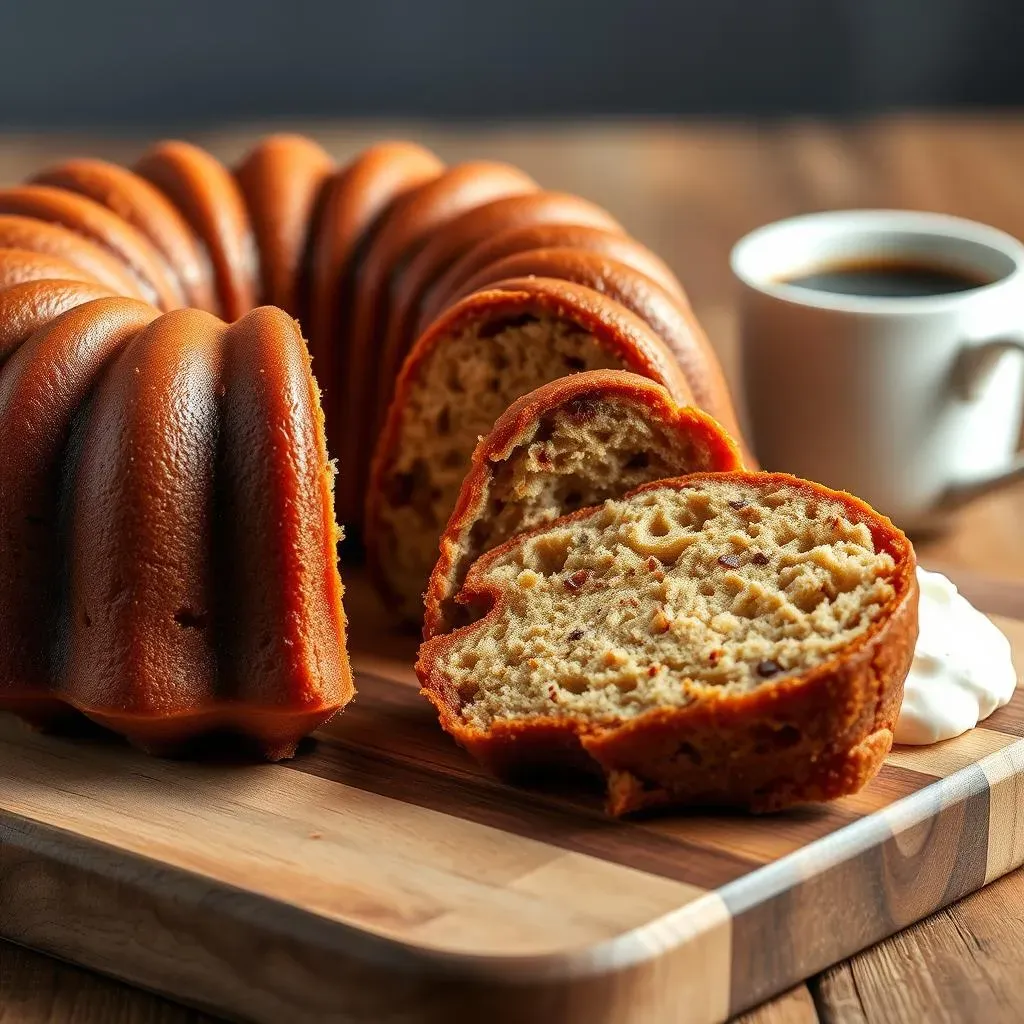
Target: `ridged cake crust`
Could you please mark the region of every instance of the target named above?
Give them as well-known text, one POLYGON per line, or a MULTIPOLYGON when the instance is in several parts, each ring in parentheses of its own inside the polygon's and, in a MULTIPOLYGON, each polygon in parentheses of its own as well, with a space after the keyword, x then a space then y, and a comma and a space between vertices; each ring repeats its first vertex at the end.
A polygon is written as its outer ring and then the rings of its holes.
POLYGON ((134 171, 160 190, 180 211, 206 250, 211 268, 217 305, 215 312, 228 321, 236 320, 255 305, 258 286, 257 252, 251 223, 241 190, 228 169, 211 155, 198 147, 184 142, 172 140, 160 143, 144 154, 135 166, 134 171))
POLYGON ((180 306, 184 297, 179 282, 167 267, 159 253, 147 238, 116 214, 88 198, 59 188, 41 185, 28 185, 0 191, 0 214, 28 217, 41 222, 57 224, 96 243, 118 259, 134 277, 143 298, 165 310, 180 306))
POLYGON ((37 331, 4 363, 0 375, 0 441, 6 454, 0 463, 0 612, 4 642, 0 644, 0 708, 19 711, 40 725, 51 719, 64 707, 56 684, 55 657, 66 657, 71 645, 54 641, 67 631, 67 595, 64 591, 61 536, 66 527, 60 508, 68 484, 62 478, 66 448, 77 416, 112 358, 159 314, 155 308, 139 301, 115 297, 102 298, 73 307, 37 331))
POLYGON ((416 338, 421 304, 430 287, 467 251, 482 241, 504 231, 543 224, 593 224, 621 234, 622 228, 606 211, 578 197, 562 193, 534 191, 504 197, 473 207, 433 232, 398 277, 395 285, 384 344, 381 400, 385 408, 391 397, 390 390, 403 361, 416 338))
POLYGON ((716 355, 685 300, 673 295, 653 279, 634 267, 605 255, 569 247, 557 247, 523 252, 497 261, 469 279, 453 299, 490 287, 503 280, 533 276, 569 281, 600 292, 638 316, 661 338, 682 369, 696 405, 708 411, 736 436, 740 436, 738 418, 732 404, 727 384, 716 355))
POLYGON ((0 215, 0 248, 25 250, 66 260, 97 282, 106 286, 116 294, 143 300, 144 293, 137 280, 119 260, 99 245, 61 226, 24 216, 0 215))
POLYGON ((103 286, 85 282, 43 279, 32 280, 10 286, 0 293, 0 366, 24 342, 36 331, 44 327, 62 313, 95 299, 114 296, 114 292, 103 286))
POLYGON ((423 303, 423 309, 418 326, 419 333, 456 297, 466 294, 465 284, 472 277, 505 258, 539 249, 564 248, 597 253, 630 266, 652 279, 681 301, 688 302, 681 284, 668 266, 650 250, 615 227, 600 224, 578 223, 575 215, 572 220, 558 223, 538 224, 506 229, 480 241, 455 261, 430 290, 423 303))
POLYGON ((84 438, 75 496, 71 589, 72 655, 67 675, 69 699, 90 718, 155 751, 175 750, 193 736, 223 727, 251 738, 271 760, 291 755, 298 740, 345 705, 354 691, 345 653, 345 622, 339 576, 329 570, 338 538, 331 503, 331 477, 307 354, 293 321, 277 309, 259 307, 230 327, 208 314, 188 309, 159 318, 138 336, 105 378, 84 438))
MULTIPOLYGON (((43 727, 61 721, 73 710, 154 752, 177 752, 198 737, 221 729, 243 737, 269 759, 291 755, 299 739, 346 704, 353 692, 347 660, 341 584, 335 566, 338 533, 333 516, 333 480, 309 358, 294 321, 279 309, 256 309, 231 326, 199 310, 160 311, 136 300, 113 297, 85 301, 28 330, 0 369, 0 444, 11 453, 0 468, 0 620, 0 705, 43 727)), ((61 282, 41 282, 58 295, 61 282)))
POLYGON ((405 142, 385 142, 369 148, 326 183, 314 226, 310 273, 310 320, 314 363, 321 379, 332 382, 326 393, 325 411, 333 453, 346 468, 338 482, 338 512, 343 523, 355 525, 361 522, 363 499, 353 467, 365 424, 360 417, 364 398, 352 370, 358 348, 354 312, 360 257, 385 215, 398 200, 439 177, 445 165, 421 146, 405 142))
POLYGON ((104 161, 88 159, 74 159, 38 173, 30 181, 79 194, 105 207, 147 237, 163 257, 167 268, 179 280, 184 304, 209 311, 216 310, 207 255, 182 215, 170 200, 149 182, 127 169, 104 161))
MULTIPOLYGON (((619 720, 597 716, 541 714, 492 719, 485 726, 466 719, 467 702, 444 667, 503 615, 510 596, 488 576, 490 568, 534 539, 598 518, 603 510, 585 509, 510 541, 481 558, 469 572, 461 599, 482 610, 482 618, 468 626, 425 642, 416 667, 425 695, 437 709, 443 728, 488 768, 504 776, 564 764, 597 768, 607 779, 609 811, 616 815, 669 805, 706 804, 741 806, 756 811, 776 810, 800 802, 832 799, 858 790, 877 772, 891 746, 893 729, 917 637, 917 587, 913 549, 899 530, 859 499, 781 473, 699 474, 648 484, 627 495, 627 502, 658 491, 742 487, 767 493, 778 491, 840 511, 849 524, 866 526, 875 550, 893 565, 885 581, 889 597, 874 619, 837 650, 810 666, 742 691, 652 708, 619 720)), ((773 663, 768 675, 781 671, 773 663)))
POLYGON ((15 285, 33 281, 60 280, 94 284, 100 283, 93 274, 60 257, 14 248, 0 249, 0 289, 5 289, 15 285))
POLYGON ((246 202, 260 258, 261 284, 260 302, 277 306, 301 316, 305 311, 300 306, 299 284, 303 276, 313 218, 313 210, 321 189, 333 168, 333 160, 320 146, 305 137, 293 135, 275 135, 262 140, 248 155, 234 172, 246 202))
POLYGON ((346 463, 357 494, 365 494, 374 442, 380 431, 398 367, 387 365, 384 347, 391 311, 392 288, 406 263, 437 229, 466 210, 501 197, 535 191, 538 186, 527 174, 509 165, 490 161, 475 161, 453 166, 435 179, 404 196, 387 212, 361 260, 353 313, 349 406, 357 418, 350 434, 355 446, 346 463))

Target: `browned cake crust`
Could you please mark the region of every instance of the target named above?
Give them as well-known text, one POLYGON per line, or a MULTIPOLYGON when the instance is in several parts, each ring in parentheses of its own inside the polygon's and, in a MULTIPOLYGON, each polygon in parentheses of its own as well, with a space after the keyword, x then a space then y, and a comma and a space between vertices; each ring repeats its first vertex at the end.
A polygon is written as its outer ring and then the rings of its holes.
POLYGON ((313 220, 312 214, 322 187, 333 169, 333 161, 319 145, 304 136, 282 134, 266 137, 249 153, 235 171, 235 177, 245 199, 259 255, 261 283, 259 303, 276 305, 302 318, 306 314, 304 298, 299 293, 313 220))
POLYGON ((84 196, 102 205, 134 227, 149 239, 165 260, 167 268, 180 283, 185 304, 210 311, 215 308, 208 257, 180 212, 155 186, 126 168, 100 160, 78 158, 49 168, 33 176, 31 182, 51 186, 84 196))
POLYGON ((640 243, 612 227, 580 223, 570 221, 529 225, 500 231, 477 243, 452 264, 431 287, 425 296, 418 326, 421 332, 459 295, 465 294, 465 284, 470 278, 506 258, 539 249, 566 248, 603 255, 632 267, 659 283, 664 289, 684 303, 688 302, 684 289, 670 268, 656 255, 640 243))
MULTIPOLYGON (((714 419, 694 407, 677 404, 661 385, 633 373, 609 370, 595 370, 559 378, 516 400, 496 422, 490 433, 479 440, 453 513, 440 539, 440 554, 425 595, 424 640, 447 631, 454 625, 455 597, 462 585, 466 560, 484 552, 471 550, 488 515, 493 515, 492 494, 499 470, 535 441, 544 421, 560 414, 579 424, 597 417, 600 410, 617 405, 633 409, 638 419, 659 424, 666 436, 675 440, 671 475, 701 471, 716 472, 742 469, 742 459, 736 443, 714 419)), ((627 485, 619 480, 598 497, 618 497, 645 478, 627 485)), ((643 452, 648 480, 657 478, 659 466, 643 452)), ((550 520, 576 509, 571 507, 553 507, 545 510, 550 520)), ((602 461, 606 453, 593 451, 594 460, 602 461)))
MULTIPOLYGON (((544 191, 532 191, 505 196, 473 207, 436 229, 396 277, 386 333, 382 344, 380 407, 386 410, 398 372, 404 359, 419 333, 416 328, 421 302, 428 289, 460 256, 480 242, 510 229, 541 224, 592 223, 620 233, 621 228, 606 211, 576 196, 544 191)), ((522 275, 506 273, 503 278, 522 275)))
POLYGON ((179 210, 206 250, 211 266, 217 301, 217 314, 230 322, 240 318, 255 305, 258 290, 259 256, 245 199, 233 175, 219 160, 197 146, 176 140, 170 140, 158 144, 145 153, 135 166, 134 171, 162 192, 179 210))
POLYGON ((806 801, 828 800, 857 791, 877 773, 887 755, 917 637, 917 588, 914 551, 905 536, 889 521, 857 498, 782 474, 702 474, 649 484, 631 493, 629 499, 657 488, 682 489, 733 482, 775 487, 840 507, 851 523, 865 525, 877 550, 891 556, 894 568, 887 578, 893 596, 868 626, 832 656, 806 670, 743 692, 645 711, 627 721, 595 722, 581 716, 536 716, 494 719, 485 729, 468 722, 463 712, 466 703, 440 664, 503 612, 508 595, 485 578, 489 567, 526 540, 597 514, 586 509, 502 545, 481 558, 469 573, 460 600, 489 610, 476 623, 423 643, 416 669, 426 698, 437 708, 442 726, 487 768, 505 777, 567 761, 600 769, 608 783, 608 810, 615 815, 668 805, 729 805, 763 813, 806 801))
POLYGON ((399 367, 387 362, 386 341, 395 285, 401 269, 437 229, 466 210, 501 197, 535 191, 538 186, 525 172, 498 162, 476 161, 457 165, 402 198, 386 213, 360 262, 358 286, 355 293, 349 371, 353 385, 348 398, 356 418, 353 427, 353 439, 359 438, 348 462, 348 472, 360 495, 365 492, 374 442, 380 430, 399 367))
POLYGON ((142 300, 145 293, 137 279, 119 259, 100 245, 62 226, 25 216, 0 215, 0 248, 7 250, 22 250, 65 260, 86 274, 86 280, 93 280, 104 285, 116 294, 142 300))
MULTIPOLYGON (((361 400, 351 369, 353 364, 355 299, 362 255, 387 212, 406 195, 412 194, 441 175, 444 165, 434 154, 411 142, 382 142, 367 149, 326 181, 313 214, 308 282, 309 336, 314 369, 324 387, 323 398, 331 456, 347 468, 353 465, 362 439, 361 400)), ((338 516, 342 522, 354 527, 361 519, 363 501, 353 472, 341 473, 337 487, 338 516)))
POLYGON ((160 254, 148 239, 128 223, 105 207, 82 195, 46 185, 25 185, 0 191, 0 214, 32 218, 45 223, 57 224, 98 244, 122 263, 134 277, 144 298, 165 311, 180 305, 183 297, 180 283, 170 271, 160 254))
POLYGON ((696 404, 716 418, 736 437, 740 437, 739 423, 717 355, 697 321, 684 297, 674 295, 640 270, 606 255, 568 247, 555 247, 534 250, 507 257, 485 268, 464 284, 458 297, 492 286, 496 281, 532 276, 566 280, 599 291, 624 306, 640 318, 661 338, 682 369, 696 404))

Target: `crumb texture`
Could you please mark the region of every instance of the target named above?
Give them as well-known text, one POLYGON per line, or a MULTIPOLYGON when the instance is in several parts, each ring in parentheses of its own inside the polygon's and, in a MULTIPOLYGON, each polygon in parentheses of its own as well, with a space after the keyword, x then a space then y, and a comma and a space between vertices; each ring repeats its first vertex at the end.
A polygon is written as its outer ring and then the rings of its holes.
MULTIPOLYGON (((550 522, 564 514, 620 496, 646 482, 716 468, 703 433, 678 428, 674 420, 652 414, 645 402, 618 397, 592 396, 570 400, 548 411, 538 420, 535 431, 493 467, 483 507, 456 540, 459 553, 448 588, 451 596, 458 592, 472 563, 481 555, 518 534, 550 522)), ((451 621, 469 621, 458 616, 460 607, 450 600, 446 612, 451 621)))
POLYGON ((604 350, 594 337, 574 323, 550 317, 527 315, 477 322, 442 342, 424 364, 403 411, 395 457, 381 483, 384 499, 380 514, 382 571, 392 592, 398 596, 407 617, 419 614, 424 586, 437 558, 439 536, 450 515, 479 437, 489 432, 499 415, 516 399, 547 382, 583 370, 624 368, 624 363, 604 350))
POLYGON ((472 585, 494 585, 504 594, 503 605, 444 649, 436 667, 458 689, 465 724, 485 729, 497 719, 571 715, 595 723, 618 723, 657 707, 683 707, 696 700, 747 692, 809 669, 833 656, 866 630, 895 596, 893 557, 876 549, 868 526, 851 520, 844 505, 789 487, 771 489, 740 480, 681 489, 655 487, 623 500, 610 500, 590 514, 526 538, 481 567, 472 585))

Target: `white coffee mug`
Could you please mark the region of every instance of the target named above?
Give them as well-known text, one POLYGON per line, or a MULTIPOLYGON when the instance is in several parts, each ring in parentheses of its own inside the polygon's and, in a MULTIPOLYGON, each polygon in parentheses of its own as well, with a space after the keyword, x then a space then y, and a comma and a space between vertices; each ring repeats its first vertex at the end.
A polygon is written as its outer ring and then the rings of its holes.
POLYGON ((796 217, 757 229, 734 246, 731 268, 741 283, 741 353, 753 448, 764 468, 792 472, 857 494, 909 530, 934 526, 946 510, 996 486, 1024 476, 1024 457, 1019 452, 1024 372, 1024 245, 997 229, 950 216, 910 211, 867 210, 830 212, 796 217), (785 282, 820 269, 874 261, 938 267, 984 283, 967 290, 915 297, 894 297, 822 291, 785 282))

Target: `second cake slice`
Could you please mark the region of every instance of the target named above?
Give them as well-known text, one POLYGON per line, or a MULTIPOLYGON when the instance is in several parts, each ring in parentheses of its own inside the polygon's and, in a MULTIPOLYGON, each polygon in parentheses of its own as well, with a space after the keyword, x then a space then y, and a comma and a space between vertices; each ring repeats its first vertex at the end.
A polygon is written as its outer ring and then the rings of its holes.
POLYGON ((665 804, 720 804, 767 810, 854 793, 877 772, 888 753, 917 634, 917 590, 913 549, 901 531, 857 498, 782 474, 732 472, 658 481, 510 540, 479 559, 469 571, 460 599, 476 612, 479 621, 424 643, 416 669, 445 729, 486 765, 505 775, 572 762, 598 767, 608 779, 610 809, 614 814, 665 804))
POLYGON ((690 473, 742 469, 738 446, 717 422, 699 409, 678 404, 664 387, 644 377, 624 371, 594 370, 559 378, 516 400, 498 419, 491 431, 479 440, 453 512, 440 540, 440 557, 432 573, 425 598, 424 639, 470 620, 455 599, 471 564, 481 555, 512 537, 569 513, 622 495, 645 482, 690 473))

